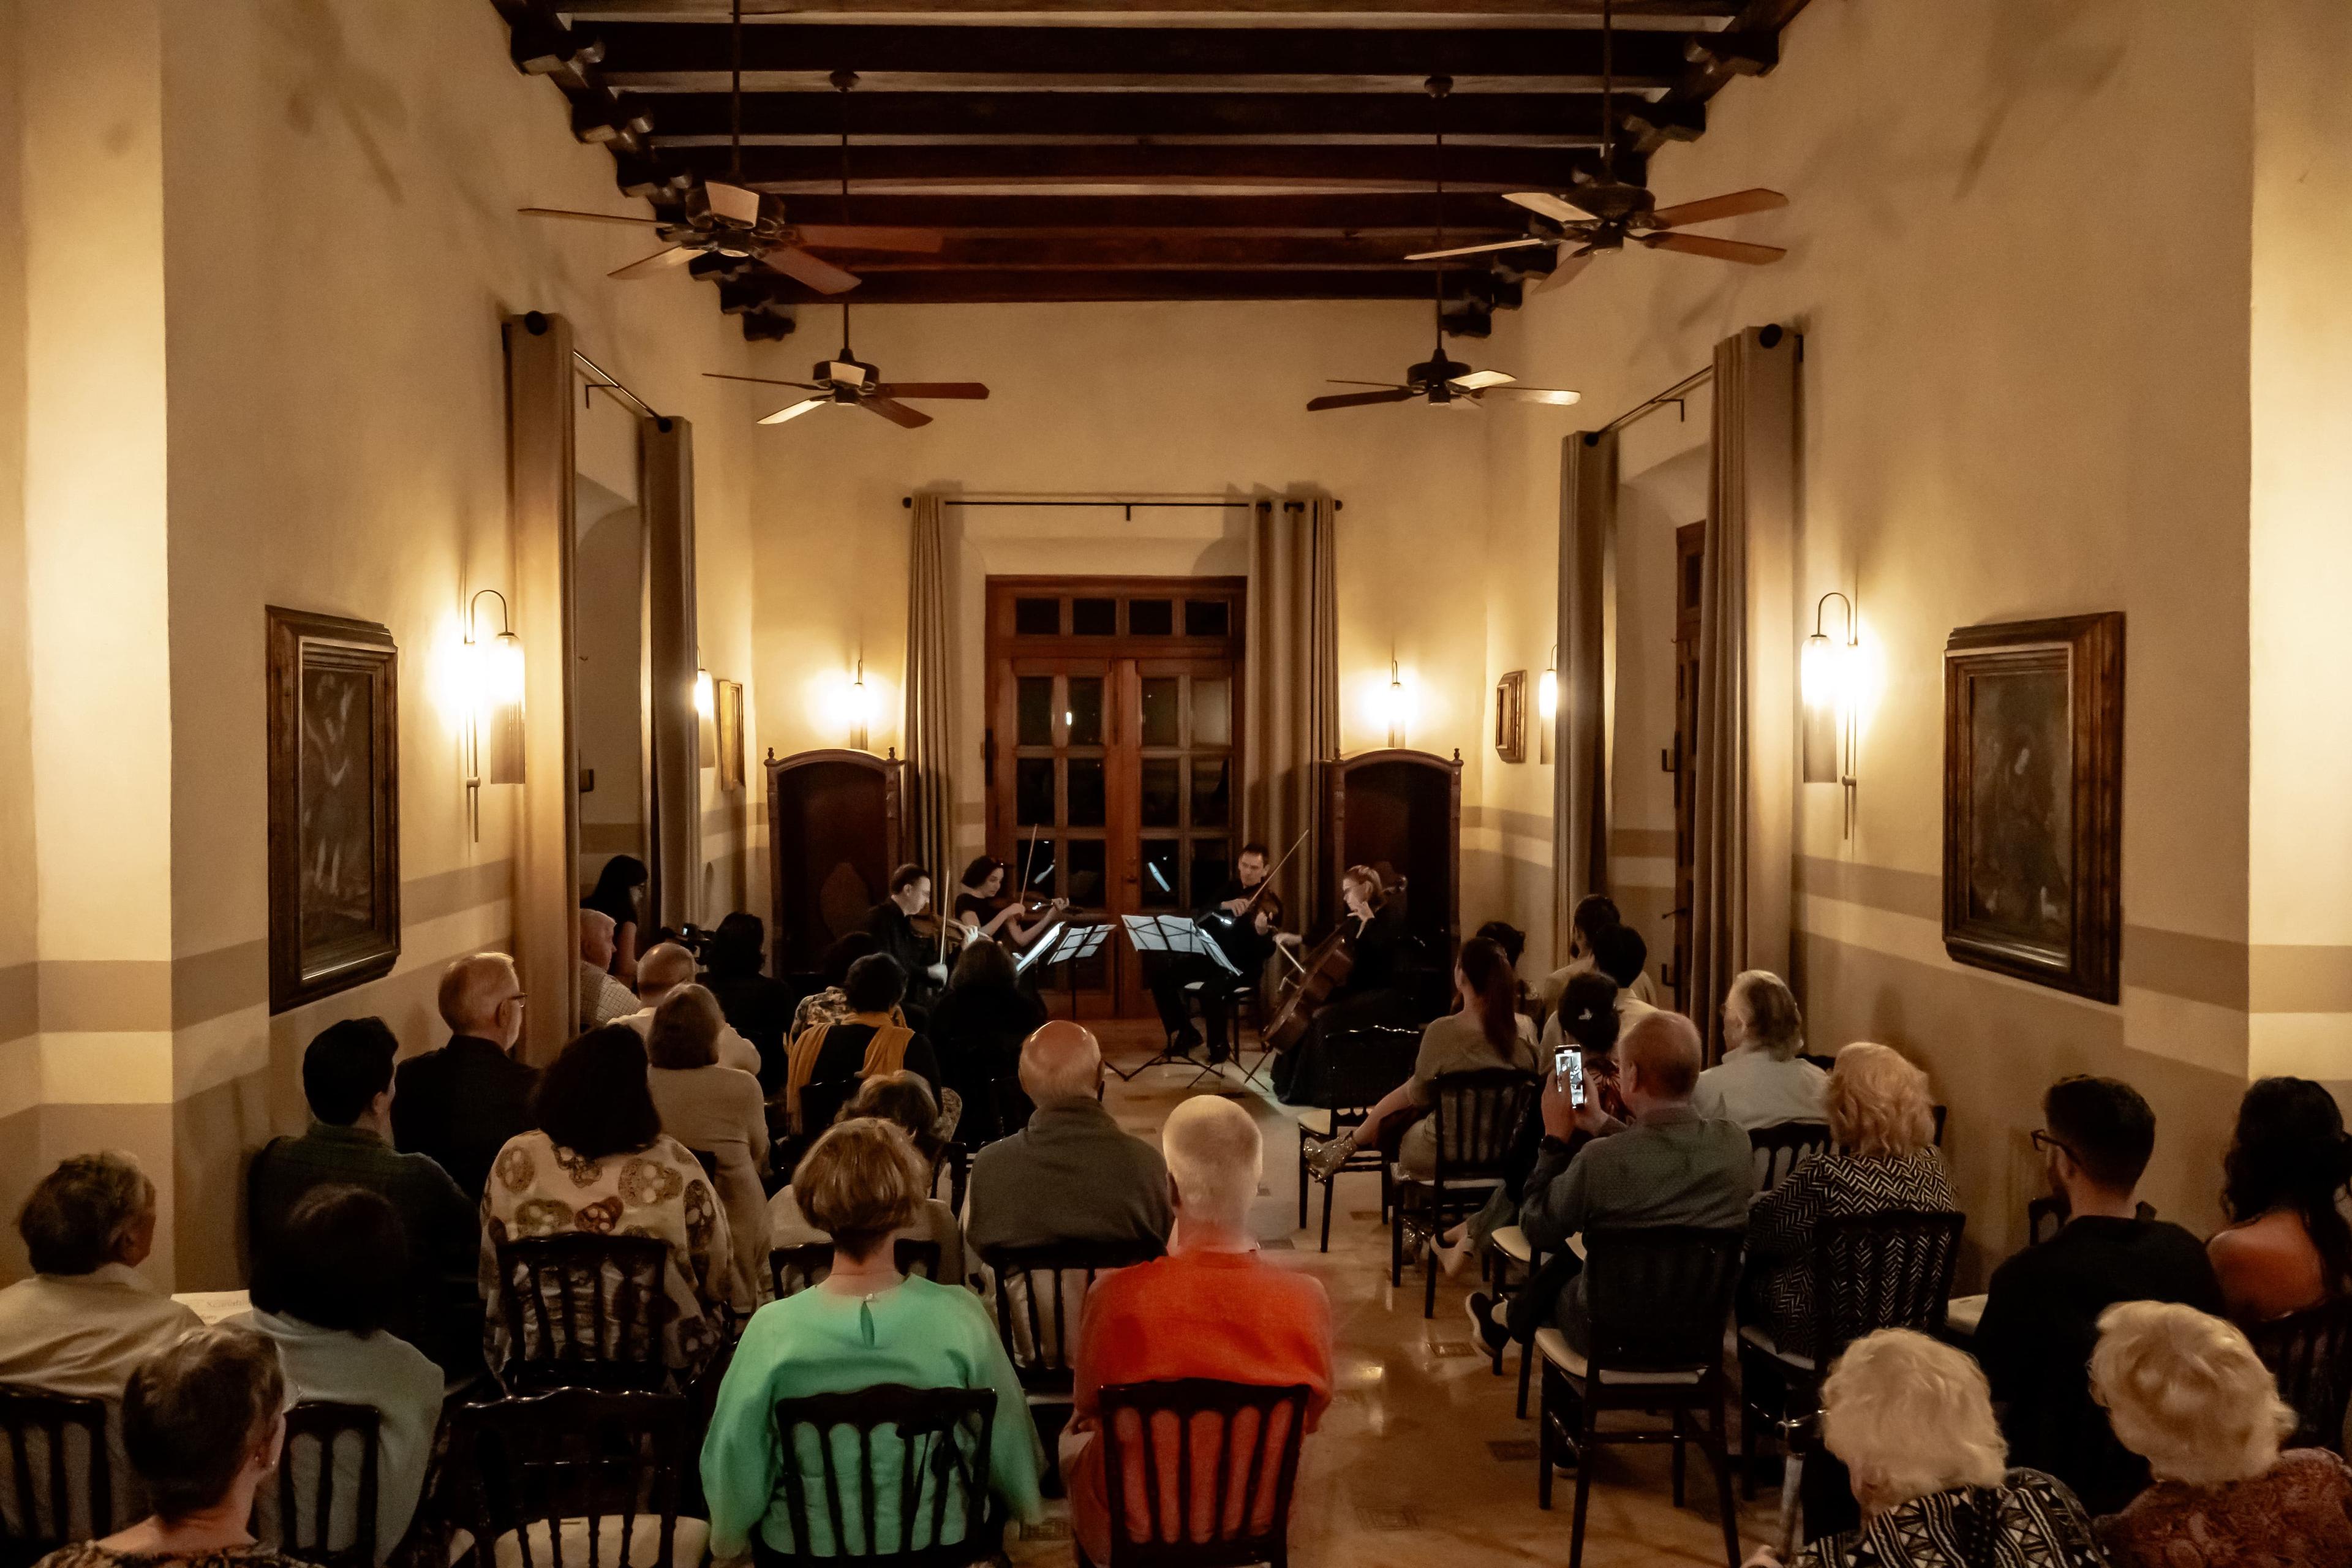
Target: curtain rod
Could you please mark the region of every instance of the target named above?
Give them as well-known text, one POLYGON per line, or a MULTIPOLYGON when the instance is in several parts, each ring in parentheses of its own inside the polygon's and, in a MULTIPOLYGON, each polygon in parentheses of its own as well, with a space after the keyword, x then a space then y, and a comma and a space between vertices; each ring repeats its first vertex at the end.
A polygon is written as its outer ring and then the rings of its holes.
MULTIPOLYGON (((1025 500, 1015 499, 941 497, 942 505, 973 508, 1119 508, 1130 522, 1135 508, 1223 509, 1273 504, 1277 498, 1255 498, 1225 500, 1160 500, 1141 498, 1112 498, 1087 500, 1056 499, 1025 500)), ((1299 500, 1280 499, 1280 504, 1286 510, 1303 510, 1308 502, 1299 500)), ((902 496, 902 508, 911 509, 914 496, 902 496)), ((1333 501, 1334 511, 1344 510, 1344 502, 1333 501)))
POLYGON ((609 392, 616 392, 634 405, 646 416, 659 419, 661 416, 639 396, 575 348, 572 353, 575 363, 601 380, 590 384, 592 390, 599 387, 609 392))
POLYGON ((1584 438, 1586 445, 1595 445, 1601 436, 1612 433, 1672 403, 1680 406, 1687 394, 1712 379, 1714 372, 1710 365, 1693 374, 1662 392, 1635 405, 1596 431, 1587 432, 1584 438))

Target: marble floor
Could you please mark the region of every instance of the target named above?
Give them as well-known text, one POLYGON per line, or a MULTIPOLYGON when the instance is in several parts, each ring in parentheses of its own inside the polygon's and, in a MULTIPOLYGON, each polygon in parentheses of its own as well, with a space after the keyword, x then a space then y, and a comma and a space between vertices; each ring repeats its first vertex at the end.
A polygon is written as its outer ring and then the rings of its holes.
MULTIPOLYGON (((1162 1066, 1126 1085, 1112 1078, 1105 1101, 1130 1131, 1152 1140, 1169 1110, 1188 1094, 1220 1093, 1240 1098, 1265 1130, 1266 1172, 1255 1215, 1268 1260, 1314 1274, 1330 1293, 1337 1331, 1337 1387, 1331 1409, 1306 1447, 1289 1538, 1295 1563, 1370 1568, 1463 1562, 1465 1549, 1487 1563, 1564 1563, 1568 1553, 1573 1480, 1561 1477, 1551 1512, 1537 1507, 1533 1423, 1514 1416, 1515 1375, 1495 1377, 1462 1311, 1464 1288, 1440 1279, 1436 1316, 1423 1320, 1422 1274, 1410 1269, 1401 1290, 1388 1287, 1388 1234, 1379 1220, 1376 1174, 1341 1177, 1328 1254, 1318 1252, 1320 1188, 1306 1230, 1297 1229, 1295 1114, 1228 1068, 1226 1079, 1192 1082, 1193 1070, 1162 1066)), ((1584 1562, 1600 1568, 1621 1564, 1723 1564, 1723 1546, 1704 1458, 1691 1450, 1688 1508, 1671 1507, 1668 1449, 1612 1447, 1597 1458, 1584 1562)), ((1057 1503, 1044 1524, 1028 1528, 1011 1553, 1022 1564, 1069 1562, 1065 1515, 1057 1503)), ((1095 1026, 1110 1060, 1132 1067, 1158 1046, 1157 1026, 1122 1022, 1095 1026)), ((1771 1535, 1772 1499, 1762 1494, 1742 1512, 1744 1552, 1771 1535)))

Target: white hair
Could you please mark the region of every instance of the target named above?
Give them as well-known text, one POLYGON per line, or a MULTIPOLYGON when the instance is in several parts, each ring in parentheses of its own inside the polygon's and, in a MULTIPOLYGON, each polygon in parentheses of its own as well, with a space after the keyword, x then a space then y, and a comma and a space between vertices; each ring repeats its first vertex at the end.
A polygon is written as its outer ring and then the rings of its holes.
POLYGON ((2107 1408, 2116 1436, 2126 1447, 2147 1458, 2156 1479, 2213 1487, 2264 1475, 2277 1461, 2282 1441, 2298 1425, 2294 1412, 2280 1399, 2273 1377, 2237 1326, 2186 1305, 2142 1300, 2111 1306, 2099 1319, 2100 1336, 2089 1363, 2093 1395, 2107 1408))
POLYGON ((1234 1101, 1221 1097, 1204 1096, 1185 1100, 1171 1111, 1162 1130, 1162 1153, 1185 1210, 1206 1221, 1237 1230, 1244 1229, 1263 1173, 1263 1138, 1254 1120, 1234 1101))
POLYGON ((1883 1510, 1916 1498, 1961 1486, 1990 1487, 1999 1484, 2006 1470, 2006 1446, 1993 1412, 1987 1378, 1969 1355, 1914 1331, 1889 1328, 1857 1339, 1833 1363, 1822 1388, 1822 1437, 1826 1447, 1849 1468, 1854 1495, 1868 1511, 1883 1510))

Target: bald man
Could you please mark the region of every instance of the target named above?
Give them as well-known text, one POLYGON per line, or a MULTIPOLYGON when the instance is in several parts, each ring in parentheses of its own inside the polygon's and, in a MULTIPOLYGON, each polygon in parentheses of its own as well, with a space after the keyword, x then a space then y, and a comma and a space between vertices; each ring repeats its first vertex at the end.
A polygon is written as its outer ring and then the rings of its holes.
POLYGON ((609 972, 615 952, 615 922, 611 916, 598 910, 583 909, 579 913, 581 945, 579 1016, 583 1031, 614 1022, 637 1011, 641 1005, 635 993, 609 972))
MULTIPOLYGON (((649 1037, 656 1009, 676 988, 698 980, 698 965, 690 950, 677 942, 661 942, 639 958, 637 973, 637 999, 641 1009, 617 1019, 636 1030, 641 1037, 649 1037)), ((719 1064, 759 1077, 762 1065, 758 1049, 731 1026, 722 1023, 716 1045, 719 1064)))
POLYGON ((1036 1108, 1024 1131, 984 1146, 971 1159, 966 1237, 983 1256, 994 1249, 1066 1243, 1164 1243, 1171 1226, 1167 1166, 1152 1146, 1122 1131, 1099 1101, 1102 1065, 1099 1044, 1089 1031, 1073 1022, 1055 1020, 1030 1034, 1022 1048, 1018 1077, 1036 1108))
POLYGON ((530 1104, 539 1074, 511 1056, 521 1037, 525 999, 512 960, 503 953, 483 952, 458 959, 444 973, 438 994, 438 1008, 452 1035, 446 1046, 399 1064, 391 1113, 394 1145, 400 1151, 428 1154, 445 1169, 470 1200, 480 1199, 493 1162, 508 1139, 536 1125, 530 1104))

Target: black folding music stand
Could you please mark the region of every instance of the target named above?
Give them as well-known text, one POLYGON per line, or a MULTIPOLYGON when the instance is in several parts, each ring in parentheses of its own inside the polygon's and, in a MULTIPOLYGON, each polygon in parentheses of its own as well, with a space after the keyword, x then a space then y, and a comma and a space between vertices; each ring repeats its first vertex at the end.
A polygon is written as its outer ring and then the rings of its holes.
MULTIPOLYGON (((1104 923, 1061 925, 1034 945, 1014 961, 1016 978, 1026 973, 1034 967, 1043 968, 1066 964, 1092 956, 1102 948, 1112 928, 1104 923)), ((1073 978, 1073 1014, 1075 1017, 1075 982, 1073 978)))
MULTIPOLYGON (((1118 918, 1139 956, 1158 955, 1164 961, 1185 955, 1205 955, 1238 979, 1242 973, 1223 948, 1191 918, 1181 915, 1122 915, 1118 918)), ((1131 1081, 1145 1071, 1160 1065, 1191 1065, 1200 1069, 1200 1076, 1208 1076, 1214 1068, 1186 1053, 1174 1050, 1172 1035, 1154 1057, 1129 1071, 1111 1066, 1111 1070, 1125 1081, 1131 1081)))

